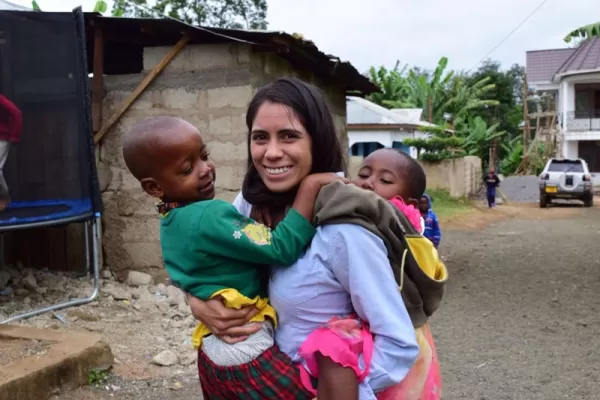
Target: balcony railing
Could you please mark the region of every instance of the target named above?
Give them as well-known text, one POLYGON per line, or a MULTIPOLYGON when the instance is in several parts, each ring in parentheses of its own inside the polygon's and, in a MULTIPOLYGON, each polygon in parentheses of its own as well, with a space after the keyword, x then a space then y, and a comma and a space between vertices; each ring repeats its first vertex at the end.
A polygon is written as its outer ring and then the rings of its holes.
POLYGON ((568 131, 600 131, 600 111, 586 111, 582 112, 576 111, 567 112, 566 127, 568 131))

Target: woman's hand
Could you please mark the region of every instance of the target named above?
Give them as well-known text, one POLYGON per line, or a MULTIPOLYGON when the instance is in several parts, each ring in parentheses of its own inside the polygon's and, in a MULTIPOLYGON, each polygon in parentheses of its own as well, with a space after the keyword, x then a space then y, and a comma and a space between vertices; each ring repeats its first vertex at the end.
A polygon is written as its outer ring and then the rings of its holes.
POLYGON ((219 298, 211 299, 207 301, 203 301, 187 293, 188 302, 191 308, 193 317, 206 325, 213 334, 218 337, 226 343, 233 344, 246 340, 248 336, 259 331, 261 327, 261 323, 252 324, 248 325, 249 320, 259 311, 255 307, 249 306, 238 310, 226 308, 219 298))

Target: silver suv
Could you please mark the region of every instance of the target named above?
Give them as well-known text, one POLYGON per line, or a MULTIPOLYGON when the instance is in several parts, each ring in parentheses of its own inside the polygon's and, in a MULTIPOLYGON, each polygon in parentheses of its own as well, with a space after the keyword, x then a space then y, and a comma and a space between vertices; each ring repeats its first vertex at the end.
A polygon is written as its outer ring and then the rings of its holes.
POLYGON ((552 199, 575 199, 583 201, 585 207, 589 207, 593 206, 593 202, 592 179, 586 162, 582 159, 553 159, 549 160, 540 176, 540 180, 539 184, 540 194, 539 204, 541 208, 546 208, 552 199))

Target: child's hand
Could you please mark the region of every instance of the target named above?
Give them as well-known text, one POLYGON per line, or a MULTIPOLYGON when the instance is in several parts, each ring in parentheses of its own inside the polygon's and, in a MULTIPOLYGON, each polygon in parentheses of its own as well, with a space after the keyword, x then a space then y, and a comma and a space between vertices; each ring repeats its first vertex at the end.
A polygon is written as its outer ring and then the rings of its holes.
POLYGON ((301 183, 296 196, 293 206, 294 209, 308 220, 312 220, 314 204, 319 192, 323 186, 335 181, 341 181, 345 183, 350 183, 349 179, 340 176, 334 173, 318 173, 307 176, 301 183))

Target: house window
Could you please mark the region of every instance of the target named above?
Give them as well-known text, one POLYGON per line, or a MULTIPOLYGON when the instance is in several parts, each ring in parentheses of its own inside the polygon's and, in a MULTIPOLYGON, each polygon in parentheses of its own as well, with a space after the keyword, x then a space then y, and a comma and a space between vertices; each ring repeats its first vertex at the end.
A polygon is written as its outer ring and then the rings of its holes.
POLYGON ((394 141, 392 146, 395 150, 396 149, 400 150, 410 155, 410 147, 406 145, 405 145, 401 142, 394 141))
POLYGON ((360 156, 365 157, 376 150, 384 148, 384 146, 377 142, 359 142, 351 146, 350 151, 350 156, 360 156))
POLYGON ((600 118, 600 84, 575 84, 575 118, 600 118))
POLYGON ((588 167, 591 172, 600 172, 600 143, 597 141, 578 141, 578 156, 583 159, 588 163, 588 167))

